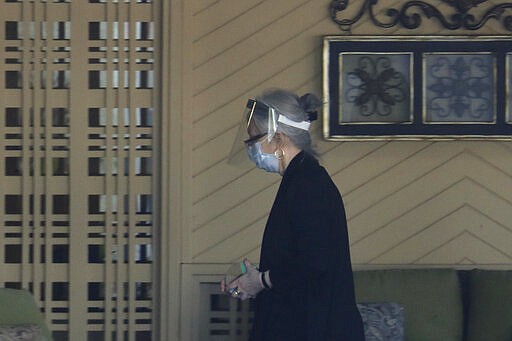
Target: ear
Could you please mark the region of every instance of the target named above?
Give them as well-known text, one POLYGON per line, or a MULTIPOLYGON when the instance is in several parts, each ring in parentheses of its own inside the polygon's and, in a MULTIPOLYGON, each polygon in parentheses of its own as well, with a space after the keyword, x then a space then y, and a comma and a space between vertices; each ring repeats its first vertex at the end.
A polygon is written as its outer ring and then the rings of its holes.
POLYGON ((290 141, 288 136, 285 134, 281 132, 276 132, 276 134, 274 136, 275 141, 278 146, 282 146, 287 144, 290 141))
POLYGON ((276 132, 273 137, 274 141, 278 144, 282 142, 283 141, 283 137, 282 133, 278 132, 276 132))
POLYGON ((273 142, 274 144, 277 148, 281 148, 286 142, 286 136, 280 132, 276 132, 273 138, 273 142))

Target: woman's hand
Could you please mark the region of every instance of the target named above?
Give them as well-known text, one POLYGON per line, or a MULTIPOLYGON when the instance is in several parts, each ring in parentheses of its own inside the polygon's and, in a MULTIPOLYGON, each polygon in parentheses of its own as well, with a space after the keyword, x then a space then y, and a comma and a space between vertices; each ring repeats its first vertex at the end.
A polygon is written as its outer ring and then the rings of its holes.
MULTIPOLYGON (((256 267, 252 264, 246 259, 244 259, 244 263, 246 267, 247 272, 229 284, 228 289, 232 296, 243 300, 255 297, 258 293, 264 289, 264 287, 261 281, 261 274, 256 267)), ((223 284, 221 283, 221 289, 223 284)))
POLYGON ((223 278, 220 283, 220 288, 221 292, 227 292, 226 280, 227 279, 223 278))

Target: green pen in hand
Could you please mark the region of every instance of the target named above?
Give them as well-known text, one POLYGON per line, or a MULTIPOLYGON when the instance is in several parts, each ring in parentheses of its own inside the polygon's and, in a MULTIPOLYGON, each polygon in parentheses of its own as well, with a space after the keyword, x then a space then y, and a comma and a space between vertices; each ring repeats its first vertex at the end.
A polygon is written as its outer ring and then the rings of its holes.
POLYGON ((234 264, 229 268, 226 274, 225 278, 225 282, 227 285, 227 292, 231 294, 237 289, 235 288, 230 288, 229 285, 234 281, 247 272, 247 269, 244 262, 242 261, 234 264))

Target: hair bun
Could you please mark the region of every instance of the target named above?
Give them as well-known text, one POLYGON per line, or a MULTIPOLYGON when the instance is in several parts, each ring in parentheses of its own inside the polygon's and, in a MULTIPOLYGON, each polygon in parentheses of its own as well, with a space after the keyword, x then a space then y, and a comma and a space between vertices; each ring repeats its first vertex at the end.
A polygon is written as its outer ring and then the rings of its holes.
POLYGON ((318 115, 317 111, 311 111, 313 112, 308 112, 308 121, 312 122, 313 121, 317 120, 318 116, 318 115))
POLYGON ((299 102, 301 106, 308 115, 308 119, 309 121, 313 121, 317 119, 318 115, 316 109, 321 106, 322 103, 320 99, 315 95, 311 93, 307 93, 299 98, 299 102))

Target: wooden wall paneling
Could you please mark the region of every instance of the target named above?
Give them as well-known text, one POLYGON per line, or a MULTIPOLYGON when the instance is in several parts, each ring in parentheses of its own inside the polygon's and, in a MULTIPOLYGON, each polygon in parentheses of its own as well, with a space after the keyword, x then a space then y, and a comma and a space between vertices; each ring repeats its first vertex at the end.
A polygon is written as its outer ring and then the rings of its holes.
MULTIPOLYGON (((328 0, 290 1, 196 1, 184 2, 183 87, 183 167, 185 192, 183 198, 185 220, 182 226, 184 233, 184 287, 194 274, 211 274, 211 270, 246 256, 257 263, 262 232, 281 178, 256 169, 249 161, 233 167, 226 161, 236 134, 246 100, 268 87, 279 86, 302 93, 311 92, 322 95, 322 37, 326 35, 345 35, 329 18, 328 0)), ((446 266, 511 267, 512 230, 511 163, 512 143, 499 141, 401 141, 335 142, 323 140, 322 121, 313 123, 311 132, 321 156, 320 160, 332 176, 343 196, 347 213, 354 268, 412 267, 421 266, 437 267, 446 266)), ((495 34, 503 31, 501 22, 490 20, 480 32, 454 32, 443 28, 433 19, 422 18, 423 24, 418 30, 408 30, 398 26, 387 30, 376 28, 365 15, 351 30, 352 35, 412 35, 495 34)), ((385 20, 385 9, 398 6, 404 2, 395 0, 379 3, 379 17, 385 20)), ((442 1, 437 0, 433 3, 447 12, 451 9, 442 1)), ((499 4, 499 0, 492 0, 486 5, 499 4)))

